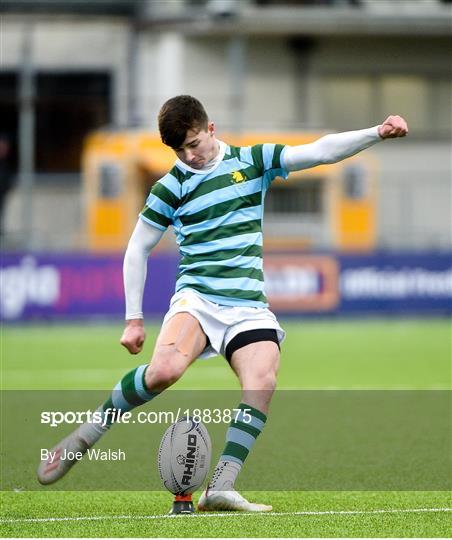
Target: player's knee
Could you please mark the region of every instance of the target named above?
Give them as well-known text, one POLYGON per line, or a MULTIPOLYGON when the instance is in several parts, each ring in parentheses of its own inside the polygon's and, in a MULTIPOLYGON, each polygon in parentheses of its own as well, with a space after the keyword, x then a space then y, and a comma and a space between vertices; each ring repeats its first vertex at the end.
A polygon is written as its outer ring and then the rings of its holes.
POLYGON ((273 392, 275 390, 277 382, 278 362, 275 361, 265 366, 261 366, 252 373, 254 387, 255 387, 261 390, 269 391, 273 392))
POLYGON ((150 365, 145 372, 145 383, 147 388, 152 391, 160 391, 166 389, 177 381, 182 375, 184 371, 184 367, 179 364, 175 355, 168 351, 166 352, 157 354, 153 359, 150 365))
POLYGON ((167 388, 176 382, 180 378, 181 374, 179 370, 175 369, 171 366, 166 366, 164 365, 152 366, 152 363, 146 371, 145 378, 145 383, 148 390, 153 391, 161 391, 167 388))
POLYGON ((244 389, 256 391, 258 394, 262 392, 263 395, 272 395, 276 387, 277 380, 276 373, 256 372, 242 379, 242 386, 244 389))
POLYGON ((258 379, 257 383, 257 387, 261 390, 272 393, 274 392, 276 388, 277 380, 276 373, 265 373, 267 374, 262 374, 258 379))
POLYGON ((276 376, 271 374, 254 377, 249 380, 242 383, 243 395, 243 402, 266 414, 268 414, 269 405, 276 388, 276 376))

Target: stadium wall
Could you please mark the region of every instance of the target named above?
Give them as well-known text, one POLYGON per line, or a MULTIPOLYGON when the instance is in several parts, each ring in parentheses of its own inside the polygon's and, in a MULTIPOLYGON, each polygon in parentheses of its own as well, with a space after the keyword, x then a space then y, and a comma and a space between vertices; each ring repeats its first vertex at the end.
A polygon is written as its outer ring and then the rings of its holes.
MULTIPOLYGON (((378 245, 384 249, 451 249, 450 118, 450 35, 418 36, 418 28, 410 35, 370 35, 332 36, 327 33, 306 40, 293 38, 291 34, 246 36, 246 73, 238 81, 231 76, 230 41, 226 35, 204 35, 154 29, 142 30, 138 36, 135 81, 132 86, 130 58, 130 22, 127 17, 120 18, 50 15, 4 14, 2 18, 2 71, 19 75, 24 35, 33 27, 33 63, 36 73, 104 72, 112 76, 111 100, 112 124, 122 126, 127 124, 132 102, 137 116, 148 129, 155 130, 157 113, 164 99, 178 93, 193 93, 205 102, 220 131, 231 129, 296 129, 315 128, 340 131, 379 123, 387 113, 405 114, 411 128, 407 140, 382 144, 375 147, 381 165, 379 174, 380 192, 379 202, 378 245), (239 115, 232 115, 239 95, 239 115), (238 116, 243 126, 233 125, 238 116)), ((82 199, 78 186, 68 186, 64 175, 55 174, 51 188, 36 178, 30 222, 35 235, 33 249, 70 250, 84 248, 76 231, 80 230, 82 199), (48 211, 48 194, 56 185, 58 193, 58 211, 48 211)), ((22 206, 28 201, 18 182, 9 197, 4 223, 7 245, 14 249, 30 245, 23 242, 22 206)))
MULTIPOLYGON (((378 252, 368 255, 348 255, 332 253, 289 253, 266 253, 265 260, 266 291, 272 308, 278 315, 310 316, 409 315, 448 316, 452 315, 452 252, 378 252)), ((3 322, 40 321, 66 321, 96 318, 122 318, 124 313, 124 299, 122 279, 122 255, 98 256, 74 254, 49 254, 15 253, 3 255, 0 268, 1 288, 0 313, 3 322)), ((150 278, 145 292, 144 310, 147 317, 161 318, 166 311, 174 289, 178 258, 173 254, 157 253, 150 259, 150 278)))

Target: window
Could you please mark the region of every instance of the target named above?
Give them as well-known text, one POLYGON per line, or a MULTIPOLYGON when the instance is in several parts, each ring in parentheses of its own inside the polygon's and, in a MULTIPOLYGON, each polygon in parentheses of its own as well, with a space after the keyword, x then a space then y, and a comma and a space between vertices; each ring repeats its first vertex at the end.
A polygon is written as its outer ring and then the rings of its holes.
POLYGON ((323 104, 323 109, 325 125, 329 127, 339 127, 342 129, 355 129, 361 126, 371 124, 372 107, 372 81, 369 77, 361 76, 349 76, 344 78, 330 77, 326 77, 321 84, 321 89, 323 104))
POLYGON ((430 88, 430 99, 432 104, 431 113, 431 119, 430 119, 432 126, 436 126, 440 134, 451 136, 452 112, 451 107, 452 85, 452 79, 439 78, 432 81, 430 88))
POLYGON ((342 130, 356 129, 381 122, 390 114, 399 114, 408 120, 411 130, 411 136, 432 137, 451 137, 451 103, 452 79, 446 76, 418 74, 387 74, 333 75, 327 74, 320 77, 320 109, 322 113, 322 124, 327 127, 342 130))
POLYGON ((120 195, 124 188, 124 174, 120 167, 114 163, 106 163, 101 163, 100 170, 100 177, 99 196, 104 199, 115 199, 120 195))
POLYGON ((366 174, 366 172, 360 163, 355 163, 351 162, 344 167, 343 186, 343 195, 350 200, 358 201, 368 196, 368 180, 366 174))
MULTIPOLYGON (((72 173, 79 171, 82 148, 85 136, 92 130, 108 124, 111 116, 110 107, 111 79, 108 73, 37 73, 35 81, 35 169, 37 173, 72 173)), ((6 133, 12 144, 11 166, 15 172, 18 167, 19 104, 19 76, 17 72, 2 72, 0 76, 0 104, 1 132, 6 133)), ((41 179, 38 174, 37 181, 41 179)))
POLYGON ((394 114, 399 114, 408 120, 412 131, 418 131, 429 127, 428 101, 428 83, 427 79, 421 76, 383 76, 380 83, 381 97, 381 107, 383 116, 387 113, 394 114))
POLYGON ((41 172, 75 172, 79 170, 83 143, 84 138, 90 131, 105 125, 110 121, 110 78, 108 74, 90 73, 63 73, 61 74, 38 74, 37 79, 36 132, 36 171, 41 172))
POLYGON ((265 202, 265 209, 267 213, 302 214, 322 214, 322 182, 318 180, 304 180, 294 185, 287 184, 281 185, 276 184, 268 191, 265 202))
POLYGON ((18 165, 17 148, 18 123, 17 94, 17 77, 15 73, 11 72, 2 72, 0 75, 0 116, 1 122, 0 131, 8 140, 10 144, 10 152, 7 165, 12 172, 16 174, 18 165))

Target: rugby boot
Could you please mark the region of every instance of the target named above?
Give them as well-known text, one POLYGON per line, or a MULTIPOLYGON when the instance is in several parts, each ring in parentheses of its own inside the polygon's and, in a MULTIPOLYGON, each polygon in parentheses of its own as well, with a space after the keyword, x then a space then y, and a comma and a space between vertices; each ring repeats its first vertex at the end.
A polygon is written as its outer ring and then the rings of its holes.
POLYGON ((269 512, 274 508, 270 505, 251 503, 248 501, 235 490, 219 491, 213 491, 208 489, 202 493, 198 503, 198 510, 203 512, 226 511, 260 512, 269 512))
POLYGON ((50 451, 47 459, 41 461, 37 471, 38 480, 41 484, 46 485, 51 484, 57 481, 65 475, 79 459, 74 457, 79 451, 83 456, 90 446, 78 435, 78 430, 76 430, 53 447, 50 451))

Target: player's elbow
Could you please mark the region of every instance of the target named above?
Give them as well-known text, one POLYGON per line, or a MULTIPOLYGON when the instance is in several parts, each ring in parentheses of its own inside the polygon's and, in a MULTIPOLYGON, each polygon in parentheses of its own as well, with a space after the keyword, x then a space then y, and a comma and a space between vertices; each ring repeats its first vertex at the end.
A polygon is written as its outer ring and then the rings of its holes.
POLYGON ((332 164, 337 163, 340 159, 340 155, 333 149, 329 143, 328 135, 319 141, 318 158, 319 164, 332 164))
POLYGON ((341 156, 340 152, 336 151, 335 145, 331 142, 335 140, 332 135, 326 135, 320 139, 315 143, 317 156, 317 160, 319 164, 332 164, 336 163, 341 160, 341 156))
POLYGON ((320 164, 333 164, 338 162, 339 160, 340 162, 340 157, 337 155, 333 153, 331 153, 323 156, 320 162, 320 164))
POLYGON ((132 237, 129 241, 125 252, 124 259, 130 261, 139 261, 147 259, 153 247, 154 246, 146 245, 136 239, 136 238, 132 237))

